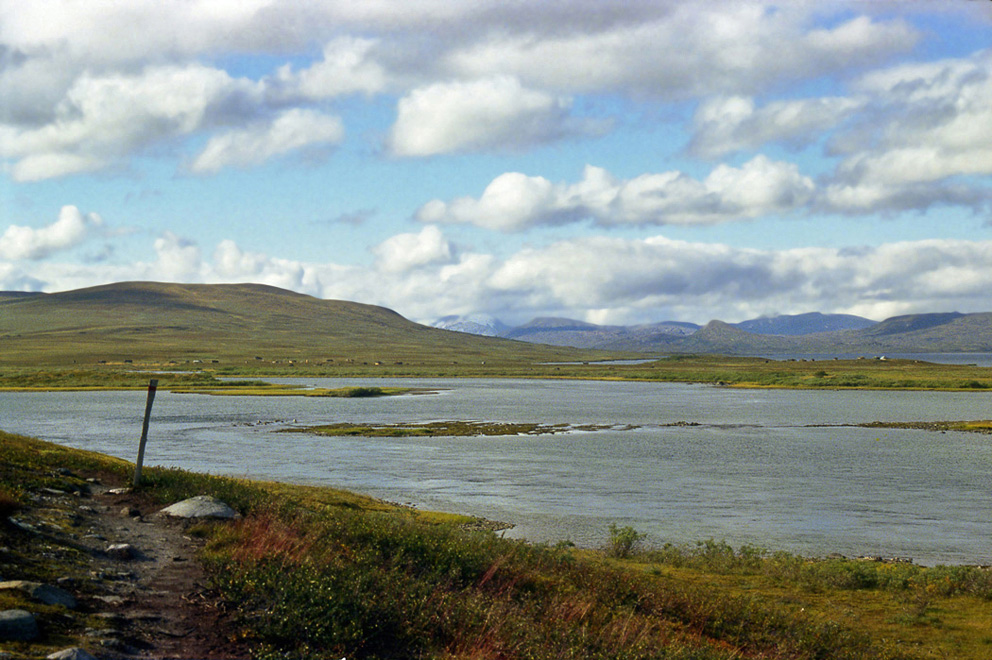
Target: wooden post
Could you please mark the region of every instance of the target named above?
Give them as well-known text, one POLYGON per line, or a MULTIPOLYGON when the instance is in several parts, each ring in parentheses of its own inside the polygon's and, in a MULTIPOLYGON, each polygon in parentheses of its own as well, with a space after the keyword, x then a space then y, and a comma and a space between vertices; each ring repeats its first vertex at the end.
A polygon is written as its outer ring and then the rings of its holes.
POLYGON ((158 383, 158 379, 151 379, 148 388, 146 407, 145 411, 136 464, 133 485, 136 487, 140 485, 143 461, 152 407, 158 383))

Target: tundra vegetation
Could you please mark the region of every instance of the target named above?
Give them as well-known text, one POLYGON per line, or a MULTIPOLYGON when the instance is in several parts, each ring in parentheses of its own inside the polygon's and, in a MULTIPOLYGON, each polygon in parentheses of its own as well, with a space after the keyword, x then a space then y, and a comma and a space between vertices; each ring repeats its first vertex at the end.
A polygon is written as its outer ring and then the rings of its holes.
POLYGON ((0 390, 140 389, 147 386, 150 376, 159 379, 159 387, 176 391, 227 394, 291 394, 317 396, 369 396, 402 393, 387 387, 344 388, 337 390, 306 390, 285 385, 276 386, 260 380, 269 377, 409 378, 508 377, 696 383, 732 387, 817 389, 889 389, 982 392, 992 390, 992 368, 969 365, 931 363, 915 360, 850 359, 822 361, 782 361, 763 358, 705 355, 665 357, 634 363, 589 360, 564 363, 531 362, 499 358, 482 360, 462 359, 443 364, 428 360, 404 360, 380 363, 264 361, 260 364, 219 361, 206 365, 185 361, 174 364, 150 363, 31 366, 4 366, 0 360, 0 390))
MULTIPOLYGON (((187 531, 203 539, 201 555, 215 592, 237 615, 230 634, 249 641, 260 658, 645 658, 906 659, 934 657, 987 658, 992 642, 992 572, 978 567, 931 567, 845 559, 812 559, 709 540, 687 546, 651 546, 633 528, 612 526, 610 546, 600 551, 574 548, 568 541, 551 547, 504 539, 460 517, 423 512, 332 489, 250 481, 149 467, 137 495, 163 505, 194 495, 214 495, 245 514, 237 521, 202 523, 187 531)), ((39 491, 64 486, 66 470, 78 480, 94 475, 109 484, 126 482, 134 466, 124 461, 0 432, 0 511, 15 516, 34 506, 39 491)), ((39 553, 36 538, 5 522, 0 569, 4 576, 43 581, 74 573, 79 551, 49 544, 39 553)), ((75 642, 84 645, 89 614, 49 607, 38 610, 43 637, 9 647, 14 657, 38 657, 75 642)), ((0 609, 26 606, 18 593, 0 591, 0 609)), ((84 590, 93 578, 78 580, 84 590)))

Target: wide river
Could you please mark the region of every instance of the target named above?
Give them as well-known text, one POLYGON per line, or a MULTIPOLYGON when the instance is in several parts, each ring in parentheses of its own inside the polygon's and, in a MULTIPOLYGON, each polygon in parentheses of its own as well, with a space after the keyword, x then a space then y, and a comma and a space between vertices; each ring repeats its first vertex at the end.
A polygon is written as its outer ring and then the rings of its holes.
MULTIPOLYGON (((610 523, 633 526, 653 543, 689 544, 706 538, 814 556, 829 554, 907 556, 922 564, 992 564, 992 436, 850 427, 860 422, 988 419, 992 416, 992 393, 749 390, 695 385, 627 382, 524 380, 309 379, 295 382, 324 387, 379 385, 432 388, 436 393, 383 398, 219 397, 159 393, 155 401, 145 463, 219 474, 335 486, 425 508, 471 514, 515 524, 506 536, 595 547, 606 540, 610 523), (287 427, 336 422, 422 422, 445 420, 506 421, 605 426, 600 430, 538 436, 406 438, 328 438, 276 432, 287 427)), ((145 392, 13 393, 0 393, 0 429, 135 460, 145 392)))

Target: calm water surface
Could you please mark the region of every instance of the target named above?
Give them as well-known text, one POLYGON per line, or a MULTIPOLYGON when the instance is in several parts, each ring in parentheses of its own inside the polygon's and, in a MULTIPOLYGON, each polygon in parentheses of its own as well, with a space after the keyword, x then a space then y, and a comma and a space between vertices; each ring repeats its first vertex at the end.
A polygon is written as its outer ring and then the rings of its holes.
MULTIPOLYGON (((986 419, 992 416, 992 393, 862 392, 746 390, 679 384, 512 380, 370 380, 315 379, 300 381, 312 386, 387 385, 435 388, 436 394, 371 399, 235 398, 158 393, 145 462, 229 475, 337 486, 427 508, 475 514, 516 524, 506 535, 541 541, 569 540, 591 546, 604 542, 609 524, 632 525, 655 542, 689 543, 708 538, 814 555, 831 553, 911 556, 919 563, 992 563, 992 438, 977 434, 865 429, 842 425, 864 422, 986 419), (420 422, 457 419, 605 425, 608 429, 555 435, 472 438, 324 438, 276 432, 288 427, 335 422, 420 422)), ((88 392, 80 393, 0 393, 0 428, 134 460, 144 405, 144 392, 88 392)))

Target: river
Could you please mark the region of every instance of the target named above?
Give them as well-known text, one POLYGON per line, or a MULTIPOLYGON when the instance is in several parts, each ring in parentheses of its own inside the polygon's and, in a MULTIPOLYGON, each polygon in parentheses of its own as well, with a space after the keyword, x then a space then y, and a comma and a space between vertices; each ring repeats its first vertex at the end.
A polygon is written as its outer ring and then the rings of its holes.
MULTIPOLYGON (((760 390, 663 383, 527 380, 307 379, 290 381, 323 387, 374 385, 432 388, 436 393, 383 398, 217 397, 160 392, 155 402, 145 462, 219 474, 335 486, 425 508, 478 515, 515 524, 506 534, 539 542, 569 541, 588 547, 604 543, 610 524, 631 525, 654 543, 684 544, 711 538, 813 556, 829 554, 907 556, 922 564, 992 564, 992 437, 977 434, 849 427, 862 422, 988 419, 992 414, 992 393, 760 390), (326 438, 277 432, 288 427, 337 422, 420 422, 467 420, 601 425, 600 430, 538 436, 406 438, 326 438)), ((0 429, 135 460, 145 392, 5 393, 0 393, 0 429)))

